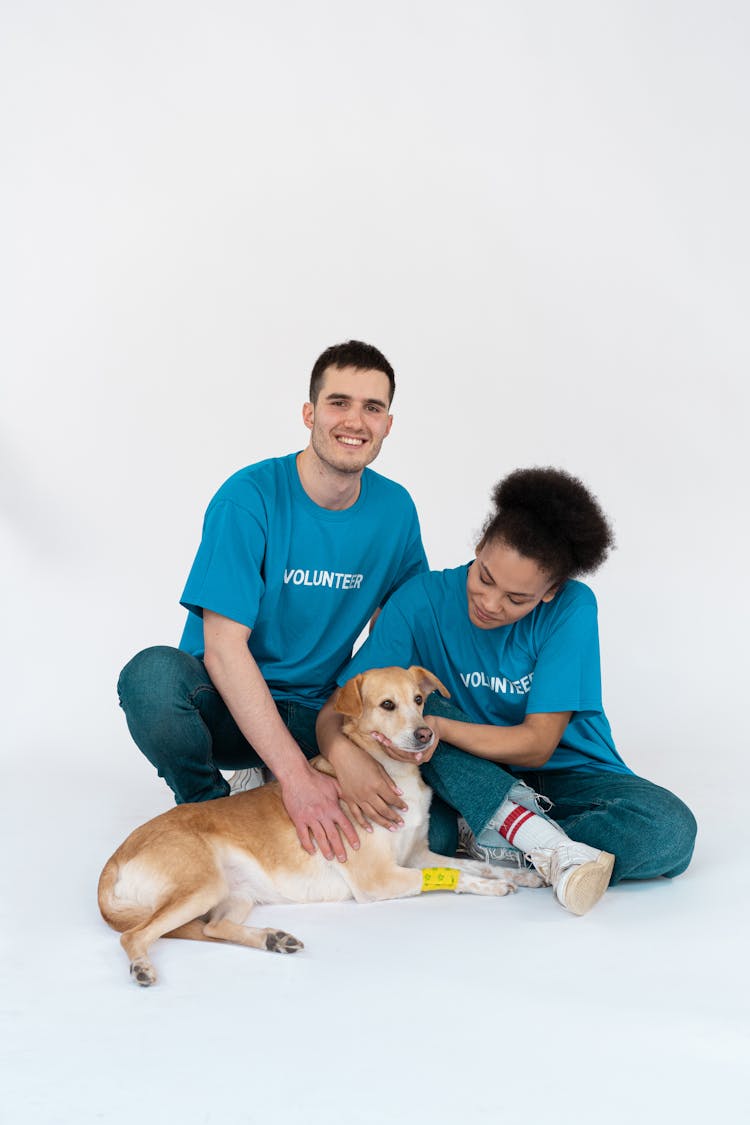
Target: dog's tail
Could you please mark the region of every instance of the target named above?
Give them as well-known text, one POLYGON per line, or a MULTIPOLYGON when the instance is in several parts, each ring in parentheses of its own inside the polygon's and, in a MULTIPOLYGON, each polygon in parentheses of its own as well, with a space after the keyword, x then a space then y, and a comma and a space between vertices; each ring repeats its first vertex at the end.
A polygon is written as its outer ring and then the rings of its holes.
POLYGON ((142 923, 150 917, 152 910, 135 902, 121 899, 117 893, 117 883, 120 876, 120 864, 114 855, 106 864, 99 879, 98 890, 98 902, 100 911, 107 924, 116 931, 122 933, 142 923))

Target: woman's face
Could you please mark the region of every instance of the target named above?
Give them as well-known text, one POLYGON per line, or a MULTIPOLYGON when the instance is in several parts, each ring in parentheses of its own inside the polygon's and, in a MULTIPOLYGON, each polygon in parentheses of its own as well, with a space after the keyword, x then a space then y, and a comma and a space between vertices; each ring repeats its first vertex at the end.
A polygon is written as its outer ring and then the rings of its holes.
POLYGON ((557 591, 558 585, 534 560, 524 557, 501 540, 480 543, 476 551, 476 559, 469 569, 466 585, 469 617, 473 625, 483 629, 491 629, 511 624, 527 615, 541 602, 550 602, 557 591))

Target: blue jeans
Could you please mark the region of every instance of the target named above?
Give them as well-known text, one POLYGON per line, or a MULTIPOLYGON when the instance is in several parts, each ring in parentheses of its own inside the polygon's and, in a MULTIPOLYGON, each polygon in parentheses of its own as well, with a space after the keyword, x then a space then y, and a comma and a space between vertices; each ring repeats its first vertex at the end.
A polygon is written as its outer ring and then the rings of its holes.
MULTIPOLYGON (((523 857, 517 848, 507 842, 494 830, 488 830, 487 825, 504 801, 509 799, 547 819, 545 804, 526 783, 495 763, 472 755, 449 744, 441 741, 431 759, 421 770, 423 778, 433 791, 430 813, 430 847, 443 855, 454 855, 457 847, 457 814, 462 815, 479 841, 498 851, 510 862, 523 863, 523 857)), ((466 714, 434 692, 428 699, 425 708, 425 715, 438 715, 466 722, 471 721, 466 714)))
MULTIPOLYGON (((198 802, 228 796, 230 787, 219 771, 261 766, 263 762, 241 733, 200 659, 172 647, 158 646, 141 651, 124 668, 118 681, 118 693, 133 740, 173 791, 177 803, 198 802)), ((314 731, 318 709, 287 701, 275 701, 281 717, 308 760, 319 753, 314 731)))
MULTIPOLYGON (((547 771, 525 771, 516 777, 498 765, 441 743, 430 762, 422 767, 423 776, 441 800, 435 810, 446 835, 455 809, 464 817, 481 844, 499 845, 498 832, 485 830, 488 822, 506 797, 532 808, 512 787, 521 781, 529 790, 551 803, 550 813, 569 837, 616 855, 611 885, 627 879, 679 876, 687 867, 692 857, 698 827, 690 809, 673 793, 633 774, 622 774, 601 770, 591 774, 575 770, 547 771)), ((434 694, 428 701, 425 711, 468 722, 468 716, 434 694)))

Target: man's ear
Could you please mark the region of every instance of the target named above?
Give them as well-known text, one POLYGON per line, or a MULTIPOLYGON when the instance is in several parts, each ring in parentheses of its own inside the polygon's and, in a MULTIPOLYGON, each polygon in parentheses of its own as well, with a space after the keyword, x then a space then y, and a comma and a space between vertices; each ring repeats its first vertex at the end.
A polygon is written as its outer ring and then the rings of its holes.
POLYGON ((305 427, 312 431, 314 419, 314 412, 315 408, 313 403, 308 402, 303 405, 302 412, 302 417, 305 427))
POLYGON ((410 674, 416 679, 423 694, 428 696, 432 691, 437 690, 444 698, 449 698, 450 694, 443 684, 434 674, 420 666, 411 666, 409 669, 410 674))
POLYGON ((359 674, 351 679, 339 689, 334 698, 333 710, 352 718, 357 718, 362 714, 363 706, 360 687, 363 676, 359 674))

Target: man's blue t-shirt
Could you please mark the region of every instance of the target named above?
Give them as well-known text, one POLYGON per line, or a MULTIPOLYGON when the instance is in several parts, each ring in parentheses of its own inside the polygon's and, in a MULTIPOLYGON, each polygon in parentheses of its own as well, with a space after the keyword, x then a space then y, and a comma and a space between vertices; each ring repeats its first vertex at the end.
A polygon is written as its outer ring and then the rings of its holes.
POLYGON ((202 612, 204 608, 251 628, 249 647, 274 697, 320 706, 335 688, 338 674, 350 658, 354 642, 374 612, 405 580, 427 569, 416 510, 406 489, 367 468, 362 475, 360 494, 354 505, 338 512, 317 506, 302 488, 296 466, 296 453, 251 465, 230 477, 210 502, 204 521, 202 540, 180 602, 189 612, 179 648, 200 657, 204 651, 202 612))
POLYGON ((467 566, 417 576, 396 593, 378 618, 372 633, 339 678, 340 684, 359 672, 375 667, 421 665, 437 675, 451 694, 451 699, 473 722, 505 726, 521 724, 528 713, 574 712, 559 745, 543 769, 605 770, 630 773, 615 748, 602 702, 596 599, 589 587, 579 581, 567 581, 554 598, 511 625, 482 630, 470 621, 466 590, 467 566))

